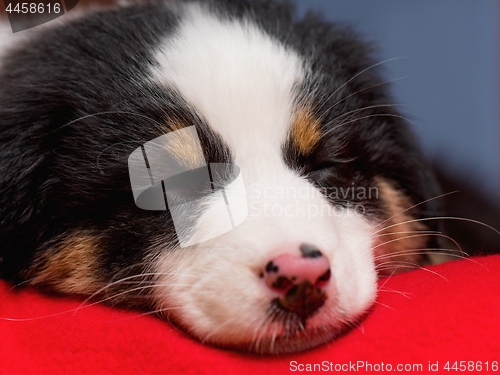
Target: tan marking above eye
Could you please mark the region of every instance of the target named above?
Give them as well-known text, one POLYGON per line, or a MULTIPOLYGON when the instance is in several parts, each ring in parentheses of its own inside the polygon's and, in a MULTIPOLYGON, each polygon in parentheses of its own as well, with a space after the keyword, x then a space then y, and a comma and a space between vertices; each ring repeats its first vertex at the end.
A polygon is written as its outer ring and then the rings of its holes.
POLYGON ((319 141, 321 137, 320 123, 309 106, 302 106, 295 112, 292 123, 291 136, 293 146, 302 154, 307 155, 311 153, 319 141))
POLYGON ((175 117, 164 119, 167 126, 165 134, 169 134, 168 152, 180 166, 188 170, 199 168, 205 165, 206 163, 200 140, 198 137, 192 137, 188 132, 175 132, 181 130, 194 125, 195 124, 189 124, 181 119, 175 117))
POLYGON ((202 167, 206 164, 203 152, 199 139, 194 138, 189 134, 178 132, 170 133, 168 151, 175 159, 177 163, 182 166, 187 170, 190 170, 202 167))
POLYGON ((377 178, 376 183, 379 190, 379 196, 382 201, 382 205, 386 213, 387 220, 383 225, 383 230, 376 234, 374 257, 382 257, 382 259, 376 260, 376 264, 383 268, 379 271, 380 276, 385 276, 411 269, 413 264, 414 268, 425 264, 425 258, 422 254, 426 249, 428 241, 428 236, 420 234, 428 228, 420 221, 411 221, 416 219, 408 209, 414 205, 407 196, 402 192, 398 190, 388 181, 382 178, 377 178), (381 265, 383 262, 391 262, 385 265, 381 265), (383 257, 390 254, 394 254, 393 256, 383 257))
POLYGON ((98 256, 99 250, 98 237, 84 231, 75 232, 68 236, 59 244, 40 257, 36 269, 34 277, 31 281, 32 284, 48 284, 55 290, 63 293, 80 294, 90 294, 95 292, 104 284, 99 278, 99 265, 98 256))
POLYGON ((164 119, 166 126, 165 132, 168 133, 172 131, 174 131, 179 130, 194 124, 189 124, 181 119, 175 116, 171 116, 173 117, 165 117, 164 119))

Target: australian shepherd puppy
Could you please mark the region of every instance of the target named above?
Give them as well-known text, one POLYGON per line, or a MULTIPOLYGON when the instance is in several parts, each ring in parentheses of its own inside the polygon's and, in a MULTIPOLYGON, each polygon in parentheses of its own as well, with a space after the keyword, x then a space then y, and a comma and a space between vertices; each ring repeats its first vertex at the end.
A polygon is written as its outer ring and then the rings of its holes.
POLYGON ((109 303, 153 310, 205 343, 259 352, 287 352, 305 349, 330 340, 363 317, 376 300, 378 276, 397 272, 400 267, 425 263, 422 250, 432 246, 436 222, 424 220, 433 215, 437 190, 431 173, 404 118, 397 111, 369 47, 348 30, 312 14, 298 20, 289 4, 260 0, 192 0, 135 4, 80 14, 14 35, 6 23, 0 30, 0 277, 56 292, 82 295, 109 303))

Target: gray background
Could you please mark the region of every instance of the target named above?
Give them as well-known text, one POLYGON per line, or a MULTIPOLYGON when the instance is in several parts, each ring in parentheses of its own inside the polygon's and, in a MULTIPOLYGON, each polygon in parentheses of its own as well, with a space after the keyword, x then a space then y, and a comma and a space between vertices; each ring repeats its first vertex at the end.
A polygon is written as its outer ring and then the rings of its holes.
POLYGON ((499 101, 499 66, 498 35, 499 3, 495 0, 420 0, 416 1, 390 0, 295 0, 299 16, 311 9, 322 13, 327 19, 346 22, 360 32, 364 39, 377 41, 379 49, 378 60, 401 58, 384 64, 386 79, 390 80, 410 76, 393 83, 393 92, 397 102, 409 106, 402 108, 403 113, 410 118, 426 152, 453 173, 470 182, 477 189, 500 202, 500 189, 499 114, 497 108, 499 101))

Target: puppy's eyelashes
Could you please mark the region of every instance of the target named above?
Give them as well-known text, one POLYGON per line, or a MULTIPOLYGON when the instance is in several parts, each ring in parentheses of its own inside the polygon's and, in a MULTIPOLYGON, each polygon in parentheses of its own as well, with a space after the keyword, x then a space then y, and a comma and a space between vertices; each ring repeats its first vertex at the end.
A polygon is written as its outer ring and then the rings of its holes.
POLYGON ((317 172, 319 171, 330 170, 338 167, 344 165, 354 162, 358 159, 357 157, 353 157, 347 158, 337 158, 333 160, 317 163, 311 165, 309 173, 317 172))

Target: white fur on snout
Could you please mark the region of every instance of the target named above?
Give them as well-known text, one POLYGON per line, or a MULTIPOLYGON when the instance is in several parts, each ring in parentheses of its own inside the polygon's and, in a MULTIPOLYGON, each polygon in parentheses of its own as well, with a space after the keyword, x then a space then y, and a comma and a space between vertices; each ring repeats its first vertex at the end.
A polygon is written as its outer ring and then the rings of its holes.
MULTIPOLYGON (((225 345, 249 344, 265 337, 277 337, 284 331, 281 323, 270 323, 269 310, 276 293, 269 289, 260 275, 266 264, 284 244, 298 246, 302 243, 315 244, 329 260, 332 274, 330 282, 326 287, 327 300, 317 313, 308 319, 306 328, 326 328, 332 332, 363 314, 373 302, 376 292, 376 277, 371 247, 371 225, 364 217, 352 210, 334 209, 312 184, 292 171, 284 162, 282 148, 289 134, 296 95, 295 89, 304 79, 307 64, 294 52, 285 48, 251 23, 219 19, 197 4, 187 4, 184 9, 185 15, 174 35, 165 40, 155 57, 158 64, 151 73, 155 80, 178 91, 230 148, 234 162, 240 169, 245 185, 245 197, 237 197, 242 192, 227 191, 228 196, 236 197, 237 204, 248 204, 248 216, 238 227, 211 240, 178 250, 165 250, 154 265, 158 277, 155 295, 158 307, 188 330, 203 340, 225 345)), ((193 244, 208 233, 220 231, 219 224, 227 212, 217 199, 208 197, 192 234, 193 244)))
MULTIPOLYGON (((313 186, 303 179, 284 169, 274 182, 261 180, 267 191, 295 188, 309 194, 309 198, 298 199, 285 197, 270 199, 258 194, 255 181, 253 191, 248 194, 248 202, 251 209, 246 220, 235 229, 210 241, 170 253, 166 252, 157 270, 166 274, 159 279, 159 284, 169 286, 157 290, 159 301, 168 301, 167 306, 176 306, 171 315, 200 338, 221 344, 251 343, 258 337, 280 334, 284 329, 278 324, 270 324, 268 313, 272 300, 279 296, 268 287, 260 276, 267 262, 274 257, 283 244, 292 244, 311 243, 316 245, 329 260, 332 274, 330 282, 324 289, 328 297, 321 310, 307 321, 307 328, 322 327, 341 328, 345 322, 357 319, 372 303, 375 296, 376 276, 372 259, 370 237, 370 225, 363 217, 351 210, 339 210, 332 208, 313 186), (306 207, 305 211, 289 211, 289 216, 266 215, 258 210, 259 206, 292 207, 306 207), (312 217, 303 214, 311 207, 324 207, 323 215, 312 217)), ((194 234, 212 230, 223 213, 217 209, 218 205, 209 206, 199 220, 194 234)), ((248 191, 251 184, 247 184, 248 191)))

